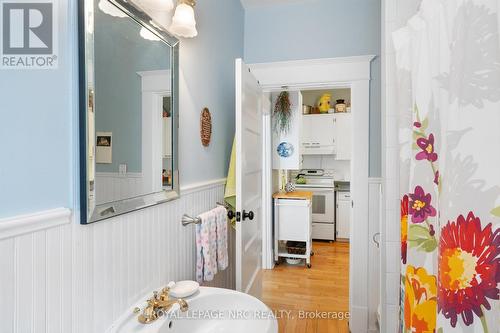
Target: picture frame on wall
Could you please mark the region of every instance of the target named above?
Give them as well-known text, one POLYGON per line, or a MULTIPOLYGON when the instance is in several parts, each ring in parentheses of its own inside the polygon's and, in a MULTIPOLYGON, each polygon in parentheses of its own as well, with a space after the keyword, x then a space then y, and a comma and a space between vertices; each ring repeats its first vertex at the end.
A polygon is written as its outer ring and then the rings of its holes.
POLYGON ((112 164, 112 132, 96 132, 96 163, 105 164, 112 164))

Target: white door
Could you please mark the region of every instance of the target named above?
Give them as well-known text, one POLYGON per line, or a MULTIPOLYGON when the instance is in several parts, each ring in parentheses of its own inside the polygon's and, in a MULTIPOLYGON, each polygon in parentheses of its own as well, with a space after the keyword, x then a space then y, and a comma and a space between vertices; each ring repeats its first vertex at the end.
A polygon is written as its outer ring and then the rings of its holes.
POLYGON ((262 108, 270 103, 263 103, 264 95, 261 90, 258 82, 248 68, 241 59, 236 59, 236 66, 236 161, 236 211, 237 216, 236 229, 236 290, 249 293, 261 267, 262 249, 262 195, 263 153, 262 149, 263 131, 262 108))

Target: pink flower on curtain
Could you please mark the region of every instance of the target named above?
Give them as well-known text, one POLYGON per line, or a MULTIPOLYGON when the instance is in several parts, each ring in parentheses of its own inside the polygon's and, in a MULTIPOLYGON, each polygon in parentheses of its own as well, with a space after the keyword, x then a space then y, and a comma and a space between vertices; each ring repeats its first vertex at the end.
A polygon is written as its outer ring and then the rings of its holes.
POLYGON ((431 200, 432 198, 430 193, 425 193, 422 187, 417 185, 415 188, 414 193, 409 195, 410 196, 409 209, 409 213, 412 217, 412 223, 421 223, 425 221, 428 217, 432 217, 436 216, 436 210, 431 204, 431 200))
POLYGON ((483 311, 492 309, 488 299, 499 300, 500 266, 500 228, 493 231, 491 223, 482 228, 480 219, 474 216, 473 212, 469 212, 466 219, 463 215, 458 216, 457 221, 449 221, 441 230, 438 264, 439 275, 438 292, 438 311, 443 313, 444 317, 450 320, 451 327, 456 327, 458 316, 462 318, 465 325, 470 326, 474 320, 474 314, 478 317, 483 317, 483 311))
POLYGON ((431 162, 435 162, 438 158, 438 155, 435 153, 434 148, 434 135, 431 133, 428 138, 418 138, 416 144, 417 142, 418 147, 420 147, 422 151, 421 151, 415 156, 417 160, 425 160, 425 159, 431 162))

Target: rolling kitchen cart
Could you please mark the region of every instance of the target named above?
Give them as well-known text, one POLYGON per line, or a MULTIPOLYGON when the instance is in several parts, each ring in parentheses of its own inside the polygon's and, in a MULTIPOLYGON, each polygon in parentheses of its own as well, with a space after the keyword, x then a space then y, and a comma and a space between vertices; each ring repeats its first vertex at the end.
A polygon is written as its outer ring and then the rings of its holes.
POLYGON ((305 259, 307 268, 311 268, 311 262, 310 258, 312 254, 312 226, 311 222, 312 212, 312 192, 304 191, 295 191, 288 193, 276 193, 273 195, 274 201, 274 259, 277 264, 280 257, 299 259, 305 259), (287 248, 282 243, 288 241, 305 242, 305 254, 288 253, 287 248))

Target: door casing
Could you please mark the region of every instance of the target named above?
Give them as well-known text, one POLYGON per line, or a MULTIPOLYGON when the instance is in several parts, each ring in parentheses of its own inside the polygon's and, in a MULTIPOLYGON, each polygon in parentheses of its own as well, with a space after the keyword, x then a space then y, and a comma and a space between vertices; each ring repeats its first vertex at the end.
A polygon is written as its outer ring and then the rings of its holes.
MULTIPOLYGON (((368 221, 369 211, 368 195, 369 179, 369 131, 370 65, 375 55, 362 56, 278 62, 249 64, 252 72, 259 81, 265 93, 280 91, 284 89, 291 91, 327 89, 336 88, 351 88, 351 103, 353 116, 351 132, 352 146, 351 173, 351 186, 353 226, 350 235, 349 295, 350 317, 349 324, 351 332, 366 332, 368 328, 368 254, 370 238, 368 221)), ((274 259, 272 251, 272 202, 270 194, 272 187, 271 152, 272 148, 270 142, 272 135, 271 118, 270 114, 263 114, 264 127, 263 154, 264 171, 263 176, 263 221, 262 230, 263 250, 262 257, 263 269, 272 269, 274 265, 274 259)))

